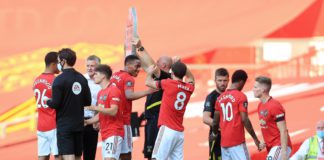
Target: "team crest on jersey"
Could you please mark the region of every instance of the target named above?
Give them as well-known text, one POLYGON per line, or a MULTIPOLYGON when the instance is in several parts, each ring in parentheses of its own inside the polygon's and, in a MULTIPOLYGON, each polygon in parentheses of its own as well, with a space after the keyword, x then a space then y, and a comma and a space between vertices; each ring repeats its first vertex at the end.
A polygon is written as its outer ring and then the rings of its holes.
POLYGON ((131 81, 128 81, 126 84, 126 86, 130 87, 134 85, 133 84, 131 81))
POLYGON ((72 86, 72 91, 75 95, 79 95, 81 93, 82 89, 82 87, 80 83, 78 82, 74 82, 72 86))
POLYGON ((106 101, 107 97, 107 95, 104 95, 103 98, 104 101, 106 101))
POLYGON ((267 117, 268 113, 268 110, 261 110, 260 113, 260 115, 264 116, 262 117, 267 117))
POLYGON ((211 105, 209 101, 207 101, 206 104, 207 107, 210 107, 211 105))

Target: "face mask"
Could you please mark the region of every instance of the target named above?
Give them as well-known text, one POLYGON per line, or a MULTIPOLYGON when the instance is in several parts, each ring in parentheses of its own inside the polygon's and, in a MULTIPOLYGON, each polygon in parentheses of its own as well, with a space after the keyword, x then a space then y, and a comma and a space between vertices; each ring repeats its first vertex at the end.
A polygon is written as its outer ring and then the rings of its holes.
POLYGON ((63 68, 61 64, 59 63, 57 63, 57 66, 58 70, 62 72, 62 68, 63 68))
POLYGON ((324 139, 324 131, 317 131, 317 136, 324 139))

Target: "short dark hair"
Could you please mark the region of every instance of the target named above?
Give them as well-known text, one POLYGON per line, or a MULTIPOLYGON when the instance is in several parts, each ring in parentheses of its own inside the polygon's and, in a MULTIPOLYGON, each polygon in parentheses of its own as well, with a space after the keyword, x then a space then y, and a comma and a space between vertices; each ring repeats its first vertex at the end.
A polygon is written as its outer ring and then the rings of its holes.
POLYGON ((233 73, 232 78, 232 83, 238 82, 241 81, 247 82, 245 81, 249 78, 248 77, 247 73, 243 70, 237 70, 233 73))
POLYGON ((74 65, 76 61, 76 54, 72 49, 68 48, 64 48, 62 49, 58 52, 59 56, 60 61, 61 60, 65 59, 67 64, 70 66, 74 66, 74 65))
POLYGON ((111 79, 110 78, 112 74, 112 70, 110 66, 105 64, 100 64, 95 68, 95 72, 99 72, 105 75, 107 79, 111 79))
POLYGON ((177 61, 179 62, 174 63, 171 67, 171 69, 174 75, 179 78, 181 79, 186 75, 187 69, 186 65, 184 63, 177 61))
POLYGON ((267 86, 268 91, 270 91, 272 85, 272 81, 271 78, 264 76, 259 76, 257 77, 256 77, 255 81, 259 83, 267 86))
POLYGON ((46 67, 47 67, 52 63, 57 63, 58 62, 57 57, 58 57, 58 53, 56 52, 50 52, 48 53, 47 53, 44 60, 45 62, 46 67))
POLYGON ((90 55, 87 59, 87 61, 91 60, 99 62, 98 63, 99 65, 101 62, 101 60, 98 56, 94 55, 90 55))
POLYGON ((129 55, 125 58, 124 65, 125 65, 130 62, 134 61, 135 60, 141 60, 137 57, 139 56, 133 55, 129 55))
POLYGON ((218 76, 229 76, 229 74, 227 70, 228 69, 222 68, 218 68, 215 72, 215 77, 218 76))

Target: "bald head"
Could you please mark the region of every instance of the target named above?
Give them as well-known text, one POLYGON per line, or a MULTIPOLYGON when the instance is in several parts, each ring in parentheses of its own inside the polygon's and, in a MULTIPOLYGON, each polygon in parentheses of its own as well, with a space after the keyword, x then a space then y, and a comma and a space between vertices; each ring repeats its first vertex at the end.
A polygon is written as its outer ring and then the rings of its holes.
POLYGON ((170 69, 172 64, 172 59, 170 57, 166 56, 161 56, 157 61, 157 66, 162 70, 166 72, 169 72, 170 69))
POLYGON ((320 120, 320 122, 319 120, 316 126, 317 130, 320 131, 324 131, 324 120, 320 120))

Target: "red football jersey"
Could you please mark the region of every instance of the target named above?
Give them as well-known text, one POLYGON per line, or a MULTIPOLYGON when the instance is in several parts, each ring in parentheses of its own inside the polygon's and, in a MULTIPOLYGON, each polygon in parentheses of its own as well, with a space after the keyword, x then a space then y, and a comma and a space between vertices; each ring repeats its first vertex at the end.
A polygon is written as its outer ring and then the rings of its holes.
MULTIPOLYGON (((258 108, 259 121, 260 123, 261 129, 266 146, 268 151, 274 146, 279 146, 281 145, 280 138, 280 132, 277 126, 277 122, 281 121, 285 121, 285 111, 281 104, 276 100, 271 97, 264 105, 262 102, 259 103, 258 108)), ((291 147, 291 142, 289 134, 288 136, 288 143, 287 145, 291 147)))
POLYGON ((163 94, 160 111, 158 122, 158 126, 164 125, 174 130, 182 132, 184 130, 183 123, 183 119, 186 108, 186 106, 189 100, 191 95, 195 89, 194 85, 180 81, 169 79, 166 79, 159 81, 156 83, 157 87, 163 89, 163 94))
POLYGON ((248 103, 247 98, 245 94, 237 90, 227 90, 219 96, 215 104, 215 110, 220 112, 220 118, 221 140, 221 146, 224 147, 229 147, 238 145, 244 142, 245 142, 245 138, 244 127, 243 123, 241 119, 240 112, 247 112, 248 103))
POLYGON ((56 111, 48 106, 45 101, 49 98, 52 98, 52 84, 55 78, 54 74, 48 73, 43 73, 35 79, 33 86, 34 95, 36 99, 36 103, 37 107, 38 115, 37 130, 43 132, 52 130, 56 128, 56 111))
POLYGON ((125 91, 129 89, 134 91, 134 85, 135 81, 134 79, 128 72, 124 71, 121 70, 121 71, 114 73, 111 78, 111 83, 114 83, 119 89, 121 93, 121 103, 123 115, 123 119, 124 125, 130 125, 131 114, 132 110, 132 100, 129 100, 126 98, 125 91))
POLYGON ((121 105, 121 93, 119 89, 113 84, 111 82, 108 87, 99 91, 98 96, 97 103, 99 107, 106 108, 111 108, 111 105, 116 105, 118 106, 118 110, 116 115, 115 116, 105 115, 101 113, 99 113, 100 131, 102 138, 103 141, 108 138, 112 136, 119 136, 124 137, 124 135, 122 111, 120 107, 121 105))

